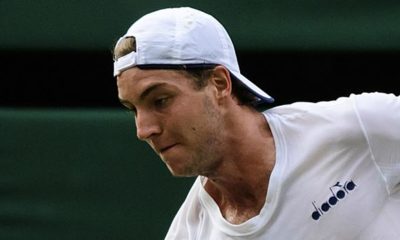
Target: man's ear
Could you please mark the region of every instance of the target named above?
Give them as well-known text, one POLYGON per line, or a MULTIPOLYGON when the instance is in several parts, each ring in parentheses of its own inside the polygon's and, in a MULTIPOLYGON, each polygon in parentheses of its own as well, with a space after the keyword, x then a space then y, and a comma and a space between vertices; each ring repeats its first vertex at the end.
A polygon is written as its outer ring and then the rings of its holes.
POLYGON ((211 84, 215 87, 216 91, 216 97, 220 100, 226 97, 227 97, 231 96, 232 88, 232 83, 229 71, 224 67, 220 65, 214 68, 211 78, 211 84))

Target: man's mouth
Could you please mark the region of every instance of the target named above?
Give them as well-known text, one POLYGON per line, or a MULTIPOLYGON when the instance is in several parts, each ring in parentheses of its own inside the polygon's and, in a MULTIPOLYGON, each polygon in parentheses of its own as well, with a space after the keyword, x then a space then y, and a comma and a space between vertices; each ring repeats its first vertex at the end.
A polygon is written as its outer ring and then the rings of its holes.
POLYGON ((161 154, 167 151, 175 146, 177 144, 171 144, 173 145, 169 145, 160 149, 159 152, 161 154))

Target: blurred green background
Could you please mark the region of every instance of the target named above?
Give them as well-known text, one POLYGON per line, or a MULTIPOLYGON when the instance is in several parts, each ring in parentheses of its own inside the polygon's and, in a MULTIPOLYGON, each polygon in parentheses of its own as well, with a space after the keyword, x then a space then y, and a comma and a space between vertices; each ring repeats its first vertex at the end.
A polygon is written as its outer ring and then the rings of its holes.
POLYGON ((1 31, 0 44, 3 48, 39 48, 46 49, 51 48, 66 49, 106 49, 111 47, 114 40, 124 33, 133 21, 148 12, 162 8, 176 6, 191 6, 212 14, 224 24, 238 48, 243 49, 352 49, 399 49, 399 40, 400 36, 399 23, 400 3, 396 1, 348 0, 325 1, 305 0, 300 1, 274 0, 259 1, 249 0, 232 1, 224 0, 185 1, 181 0, 159 1, 152 0, 142 1, 110 0, 84 1, 16 0, 12 1, 0 0, 0 27, 1 31))
POLYGON ((312 0, 294 1, 229 1, 225 0, 183 1, 142 1, 102 0, 94 1, 0 0, 0 208, 0 239, 10 240, 35 239, 72 239, 96 240, 103 239, 162 239, 194 179, 190 178, 173 178, 164 165, 146 144, 136 140, 133 117, 120 106, 112 71, 111 49, 114 43, 137 18, 151 11, 171 6, 191 6, 212 14, 225 26, 235 44, 242 72, 277 99, 271 107, 296 101, 310 101, 329 100, 355 92, 372 91, 385 91, 399 94, 400 20, 400 1, 316 1, 312 0))
POLYGON ((8 240, 17 239, 42 240, 97 239, 162 239, 175 213, 182 202, 193 179, 173 179, 164 165, 146 144, 136 142, 131 113, 114 109, 37 110, 31 109, 1 109, 0 114, 0 195, 0 239, 8 240))

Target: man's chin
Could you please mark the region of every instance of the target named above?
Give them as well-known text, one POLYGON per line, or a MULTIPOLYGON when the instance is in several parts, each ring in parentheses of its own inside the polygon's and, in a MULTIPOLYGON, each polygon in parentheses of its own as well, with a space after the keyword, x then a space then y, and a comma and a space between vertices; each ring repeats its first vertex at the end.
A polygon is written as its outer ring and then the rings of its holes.
POLYGON ((172 176, 177 177, 195 177, 199 175, 195 173, 194 173, 191 171, 181 169, 173 168, 168 165, 167 166, 172 176))

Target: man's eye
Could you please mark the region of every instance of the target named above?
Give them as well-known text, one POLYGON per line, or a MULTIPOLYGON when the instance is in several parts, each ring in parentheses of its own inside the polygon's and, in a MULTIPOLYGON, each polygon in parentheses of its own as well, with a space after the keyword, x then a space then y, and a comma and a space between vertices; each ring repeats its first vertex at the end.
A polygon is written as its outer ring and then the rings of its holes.
POLYGON ((155 107, 159 108, 164 107, 167 103, 169 98, 167 97, 161 97, 163 98, 156 99, 154 102, 155 107))
POLYGON ((137 112, 135 107, 127 107, 127 110, 132 113, 136 116, 137 112))

